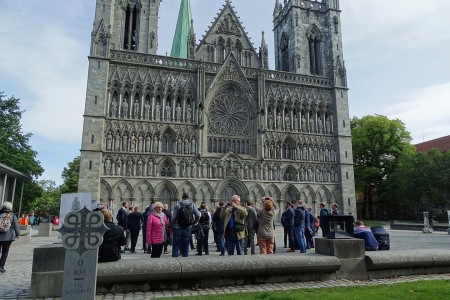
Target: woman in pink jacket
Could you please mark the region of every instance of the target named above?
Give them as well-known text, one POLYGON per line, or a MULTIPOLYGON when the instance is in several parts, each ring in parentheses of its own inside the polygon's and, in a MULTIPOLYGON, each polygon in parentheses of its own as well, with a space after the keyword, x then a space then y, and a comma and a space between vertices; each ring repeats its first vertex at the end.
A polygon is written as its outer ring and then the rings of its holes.
POLYGON ((163 208, 163 204, 161 202, 157 202, 153 205, 154 211, 148 216, 147 225, 147 230, 146 235, 148 247, 151 251, 151 258, 160 258, 163 250, 164 242, 168 239, 169 225, 168 220, 165 214, 162 212, 163 208))

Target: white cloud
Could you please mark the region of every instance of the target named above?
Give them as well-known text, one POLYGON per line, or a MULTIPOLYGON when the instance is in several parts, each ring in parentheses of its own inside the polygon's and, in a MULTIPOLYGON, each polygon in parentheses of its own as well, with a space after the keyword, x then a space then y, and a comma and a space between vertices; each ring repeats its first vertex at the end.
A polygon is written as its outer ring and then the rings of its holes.
POLYGON ((450 82, 445 84, 436 85, 417 90, 402 96, 399 95, 390 99, 393 105, 387 107, 386 114, 391 117, 400 119, 405 123, 408 130, 412 135, 414 143, 430 140, 450 134, 450 82))
POLYGON ((450 1, 434 0, 422 1, 400 0, 390 1, 368 0, 346 0, 341 2, 341 7, 343 11, 342 18, 344 26, 344 41, 349 44, 362 42, 370 40, 375 41, 389 47, 399 50, 404 50, 410 48, 424 47, 442 40, 446 40, 450 38, 450 31, 444 29, 450 27, 450 18, 448 18, 448 12, 450 9, 450 1))

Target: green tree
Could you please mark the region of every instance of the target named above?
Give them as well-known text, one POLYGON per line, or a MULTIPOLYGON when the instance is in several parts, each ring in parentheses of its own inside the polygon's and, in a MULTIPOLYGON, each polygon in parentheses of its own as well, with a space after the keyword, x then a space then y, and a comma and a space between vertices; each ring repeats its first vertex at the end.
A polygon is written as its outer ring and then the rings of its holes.
MULTIPOLYGON (((24 111, 20 109, 20 99, 13 96, 8 98, 3 92, 0 92, 0 162, 6 165, 34 178, 35 180, 25 183, 23 196, 22 211, 27 212, 31 211, 29 205, 32 200, 42 194, 42 190, 35 181, 44 171, 40 163, 36 158, 37 152, 33 150, 29 143, 32 133, 22 133, 21 117, 24 111)), ((19 203, 19 193, 16 193, 15 206, 17 210, 19 203)))
POLYGON ((397 160, 402 154, 409 153, 413 153, 416 149, 410 144, 411 140, 410 134, 405 128, 404 123, 397 119, 391 120, 384 116, 378 115, 373 116, 365 116, 360 119, 355 117, 351 121, 353 156, 355 168, 355 184, 356 192, 363 197, 363 201, 362 218, 374 219, 374 210, 373 203, 375 198, 379 199, 378 194, 381 184, 397 169, 397 160))
POLYGON ((43 192, 40 196, 35 198, 30 204, 31 210, 36 212, 37 215, 41 216, 45 216, 49 214, 54 215, 59 215, 60 203, 60 199, 61 193, 60 189, 56 187, 56 183, 54 181, 46 180, 41 180, 36 182, 43 192))
POLYGON ((23 133, 22 131, 21 118, 24 111, 20 110, 20 99, 13 97, 8 98, 0 91, 0 162, 1 162, 25 174, 32 176, 36 178, 41 175, 44 171, 39 162, 36 158, 37 152, 33 150, 29 144, 29 140, 32 135, 31 133, 23 133))
POLYGON ((67 167, 64 167, 61 177, 62 177, 64 181, 60 188, 62 194, 69 193, 76 193, 78 190, 79 171, 80 167, 80 156, 78 156, 74 158, 72 162, 69 162, 67 167))

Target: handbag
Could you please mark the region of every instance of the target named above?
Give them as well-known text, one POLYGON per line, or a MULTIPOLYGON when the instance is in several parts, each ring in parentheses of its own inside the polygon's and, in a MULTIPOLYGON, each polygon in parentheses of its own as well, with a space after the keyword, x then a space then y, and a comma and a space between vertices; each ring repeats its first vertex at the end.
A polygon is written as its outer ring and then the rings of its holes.
POLYGON ((240 223, 235 222, 237 223, 235 223, 235 227, 234 229, 236 232, 240 232, 245 230, 245 225, 240 223))
POLYGON ((262 212, 261 210, 261 212, 258 216, 256 220, 255 220, 253 224, 253 228, 252 229, 256 232, 258 231, 259 227, 259 217, 261 216, 262 212))

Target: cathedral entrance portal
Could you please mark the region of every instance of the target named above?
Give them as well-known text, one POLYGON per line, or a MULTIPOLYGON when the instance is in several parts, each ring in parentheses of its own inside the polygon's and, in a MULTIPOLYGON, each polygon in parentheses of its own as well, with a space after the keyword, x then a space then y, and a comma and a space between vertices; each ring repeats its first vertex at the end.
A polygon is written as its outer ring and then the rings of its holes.
POLYGON ((223 189, 220 195, 220 197, 219 201, 223 202, 224 204, 230 202, 233 195, 239 195, 237 191, 234 187, 230 186, 227 186, 227 187, 223 189))
POLYGON ((164 204, 168 204, 169 206, 169 210, 172 211, 174 207, 178 200, 176 198, 174 193, 170 189, 166 187, 161 192, 157 200, 164 204))

